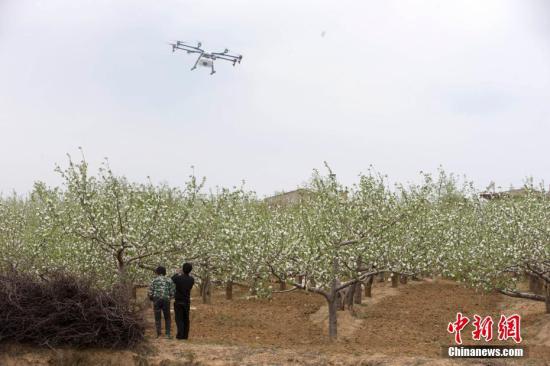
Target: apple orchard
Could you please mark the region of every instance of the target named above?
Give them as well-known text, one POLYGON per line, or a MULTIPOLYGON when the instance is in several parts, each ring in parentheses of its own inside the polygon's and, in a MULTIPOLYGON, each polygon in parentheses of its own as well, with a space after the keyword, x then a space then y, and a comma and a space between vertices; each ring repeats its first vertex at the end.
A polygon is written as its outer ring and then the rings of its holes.
POLYGON ((183 261, 192 261, 203 301, 209 303, 214 285, 225 289, 227 298, 231 298, 233 285, 247 285, 251 296, 269 297, 273 292, 308 291, 325 299, 329 309, 329 336, 337 337, 337 311, 360 301, 362 296, 368 296, 374 279, 385 274, 395 282, 435 275, 455 280, 480 289, 546 302, 546 310, 550 313, 550 197, 543 187, 528 181, 520 195, 483 199, 473 185, 441 170, 436 175, 422 174, 419 184, 389 184, 387 177, 371 169, 351 186, 341 184, 328 166, 314 172, 297 200, 290 202, 261 199, 243 186, 206 191, 203 180, 191 176, 184 186, 176 188, 163 184, 135 183, 113 173, 106 161, 97 172, 91 172, 85 160, 77 162, 69 159, 68 166, 56 168, 64 183, 55 188, 38 181, 27 196, 12 195, 0 198, 0 271, 18 271, 44 278, 56 271, 87 275, 99 287, 121 286, 131 297, 130 288, 151 280, 153 268, 161 264, 170 269, 178 269, 183 261), (518 291, 518 283, 526 278, 542 289, 539 293, 518 291))

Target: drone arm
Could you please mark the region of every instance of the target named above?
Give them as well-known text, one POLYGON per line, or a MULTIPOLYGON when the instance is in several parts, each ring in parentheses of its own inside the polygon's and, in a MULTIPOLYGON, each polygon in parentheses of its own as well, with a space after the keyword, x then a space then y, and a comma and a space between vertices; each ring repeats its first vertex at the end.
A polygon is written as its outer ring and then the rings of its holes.
POLYGON ((212 53, 212 55, 215 55, 216 59, 221 59, 236 62, 240 62, 241 57, 217 53, 212 53))
POLYGON ((210 54, 215 55, 221 57, 238 58, 236 59, 243 57, 239 55, 232 55, 225 52, 213 52, 210 54))
POLYGON ((202 55, 203 51, 199 49, 190 48, 192 49, 185 48, 180 46, 176 46, 175 49, 177 49, 185 51, 189 53, 201 53, 202 55))
POLYGON ((191 46, 179 41, 176 43, 171 45, 175 48, 189 52, 198 53, 204 53, 204 50, 200 49, 200 43, 199 46, 191 46))

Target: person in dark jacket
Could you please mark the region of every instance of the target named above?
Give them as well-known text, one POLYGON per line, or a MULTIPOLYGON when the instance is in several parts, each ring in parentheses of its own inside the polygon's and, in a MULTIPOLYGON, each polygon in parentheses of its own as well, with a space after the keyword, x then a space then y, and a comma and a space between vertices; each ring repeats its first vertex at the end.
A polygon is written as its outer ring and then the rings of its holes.
POLYGON ((176 339, 188 339, 190 322, 189 317, 190 308, 191 290, 194 284, 194 278, 190 274, 192 267, 191 263, 184 263, 182 267, 182 272, 174 275, 172 279, 175 285, 174 307, 175 319, 177 330, 176 339))

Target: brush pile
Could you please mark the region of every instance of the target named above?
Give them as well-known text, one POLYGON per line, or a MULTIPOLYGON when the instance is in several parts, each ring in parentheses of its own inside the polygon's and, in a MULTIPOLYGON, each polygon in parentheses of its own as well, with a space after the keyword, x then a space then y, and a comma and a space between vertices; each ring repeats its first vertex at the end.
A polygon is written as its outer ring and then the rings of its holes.
POLYGON ((28 343, 49 347, 58 346, 116 348, 125 348, 134 346, 143 339, 145 328, 140 314, 132 308, 128 299, 117 294, 116 290, 110 291, 96 289, 88 281, 69 275, 58 273, 43 279, 15 272, 0 273, 0 342, 9 341, 28 343))

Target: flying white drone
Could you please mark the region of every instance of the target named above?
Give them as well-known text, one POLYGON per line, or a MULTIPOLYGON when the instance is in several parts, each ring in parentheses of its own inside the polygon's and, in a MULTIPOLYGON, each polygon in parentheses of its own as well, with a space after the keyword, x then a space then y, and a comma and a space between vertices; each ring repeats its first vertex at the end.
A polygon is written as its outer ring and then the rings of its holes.
POLYGON ((227 48, 222 52, 217 53, 213 52, 209 53, 204 51, 201 47, 202 46, 201 42, 198 42, 196 47, 188 45, 180 41, 176 41, 176 43, 169 43, 172 47, 173 53, 177 49, 185 51, 189 54, 195 53, 199 55, 195 63, 191 69, 192 70, 196 69, 197 66, 207 67, 211 67, 211 75, 215 73, 214 65, 214 61, 218 59, 230 61, 234 66, 242 61, 242 55, 233 55, 229 54, 229 50, 227 48))

